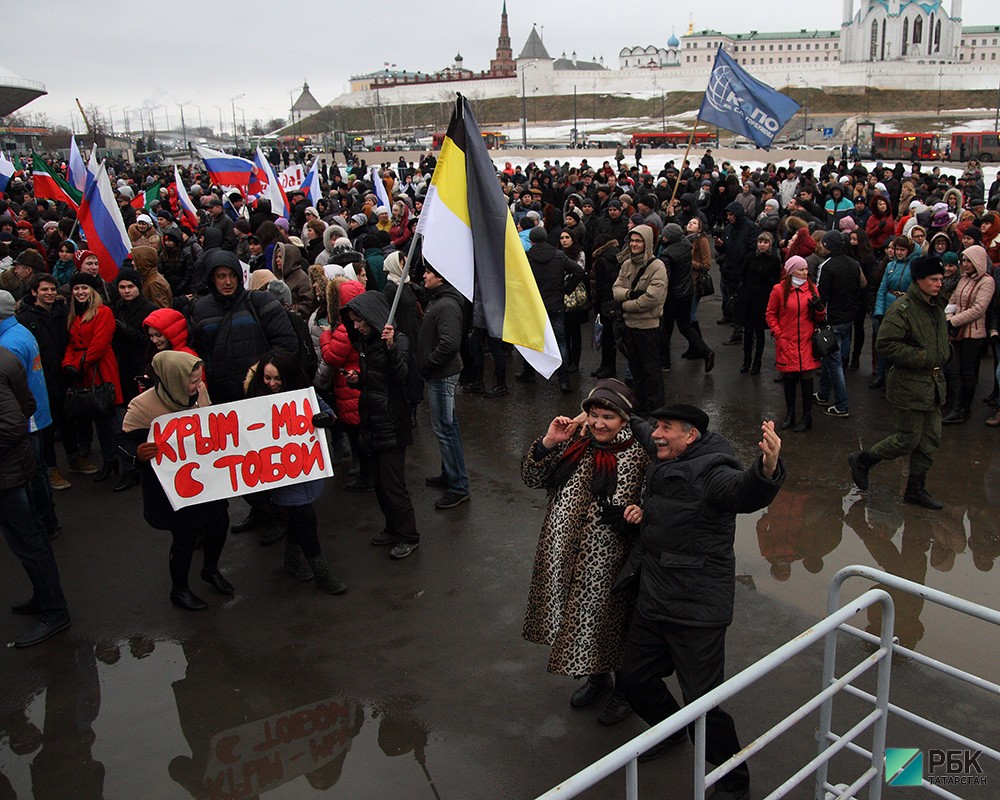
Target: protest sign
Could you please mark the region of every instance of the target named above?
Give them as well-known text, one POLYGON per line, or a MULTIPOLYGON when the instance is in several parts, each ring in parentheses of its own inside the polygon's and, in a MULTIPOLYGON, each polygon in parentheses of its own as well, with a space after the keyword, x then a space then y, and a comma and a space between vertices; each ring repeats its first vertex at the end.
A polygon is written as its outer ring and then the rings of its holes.
POLYGON ((311 417, 320 410, 314 389, 285 392, 161 416, 153 421, 148 440, 157 444, 160 451, 151 464, 173 509, 285 486, 302 481, 329 477, 333 474, 326 434, 314 428, 311 417))
POLYGON ((303 165, 299 164, 294 164, 285 169, 277 176, 279 184, 286 193, 300 188, 305 178, 306 171, 303 165))
POLYGON ((256 797, 304 775, 317 771, 339 758, 343 760, 360 728, 364 718, 362 709, 350 703, 344 704, 335 699, 329 699, 221 731, 212 738, 203 784, 207 798, 243 798, 256 797))

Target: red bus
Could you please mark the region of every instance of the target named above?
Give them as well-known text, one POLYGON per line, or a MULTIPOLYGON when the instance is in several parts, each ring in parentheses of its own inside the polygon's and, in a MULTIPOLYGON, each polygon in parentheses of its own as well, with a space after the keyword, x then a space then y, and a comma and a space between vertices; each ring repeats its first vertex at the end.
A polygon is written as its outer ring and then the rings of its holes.
MULTIPOLYGON (((481 135, 488 149, 500 149, 506 146, 508 142, 508 136, 502 132, 490 131, 482 131, 481 135)), ((440 150, 446 135, 445 131, 432 134, 432 150, 440 150)))
MULTIPOLYGON (((640 143, 644 146, 653 148, 664 147, 686 147, 691 136, 690 132, 640 132, 632 135, 628 147, 634 147, 640 143)), ((709 132, 695 132, 692 146, 717 146, 716 134, 709 132)))
POLYGON ((951 134, 951 158, 962 162, 972 159, 977 159, 982 162, 1000 161, 1000 135, 996 132, 962 132, 951 134))
POLYGON ((872 147, 872 158, 883 159, 938 160, 942 155, 937 134, 930 133, 883 133, 875 132, 872 147))

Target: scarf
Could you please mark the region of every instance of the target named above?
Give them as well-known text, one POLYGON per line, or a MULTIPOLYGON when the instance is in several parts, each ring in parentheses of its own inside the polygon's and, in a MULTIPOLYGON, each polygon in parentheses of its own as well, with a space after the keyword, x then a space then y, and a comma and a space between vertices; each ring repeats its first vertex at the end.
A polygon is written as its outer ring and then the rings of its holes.
POLYGON ((610 498, 617 489, 617 454, 631 446, 634 440, 630 433, 623 441, 604 444, 598 442, 588 434, 578 438, 569 445, 562 455, 559 462, 553 471, 547 485, 550 496, 560 489, 577 469, 583 458, 588 452, 593 452, 594 462, 594 473, 591 486, 593 496, 610 498))

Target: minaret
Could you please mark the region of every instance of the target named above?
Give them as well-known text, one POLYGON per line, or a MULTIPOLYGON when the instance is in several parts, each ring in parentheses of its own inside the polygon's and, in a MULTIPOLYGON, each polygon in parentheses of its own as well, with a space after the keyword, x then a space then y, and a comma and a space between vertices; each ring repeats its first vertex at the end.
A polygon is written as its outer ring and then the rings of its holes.
POLYGON ((952 0, 952 4, 951 17, 954 20, 962 20, 962 0, 952 0))
POLYGON ((501 18, 500 34, 498 38, 498 45, 495 59, 491 60, 490 72, 495 73, 513 73, 516 69, 516 65, 514 61, 511 46, 511 42, 508 30, 508 25, 506 5, 506 0, 504 0, 501 18))
POLYGON ((853 20, 854 12, 854 4, 853 0, 843 0, 843 8, 842 25, 850 25, 853 20))

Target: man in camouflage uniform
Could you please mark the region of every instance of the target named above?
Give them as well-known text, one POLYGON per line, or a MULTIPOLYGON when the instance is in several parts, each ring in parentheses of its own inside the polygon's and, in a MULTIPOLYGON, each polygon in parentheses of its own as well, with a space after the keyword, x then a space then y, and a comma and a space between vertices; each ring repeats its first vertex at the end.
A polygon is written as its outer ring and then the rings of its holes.
POLYGON ((892 363, 886 386, 886 395, 892 407, 895 432, 869 449, 851 454, 848 458, 853 480, 860 490, 867 490, 869 469, 879 462, 909 455, 909 476, 903 500, 936 511, 944 506, 929 494, 925 487, 925 478, 941 439, 941 411, 946 395, 946 384, 942 369, 950 354, 943 299, 939 297, 943 279, 943 265, 937 257, 921 257, 911 264, 912 282, 908 291, 889 308, 878 331, 877 350, 892 363))

